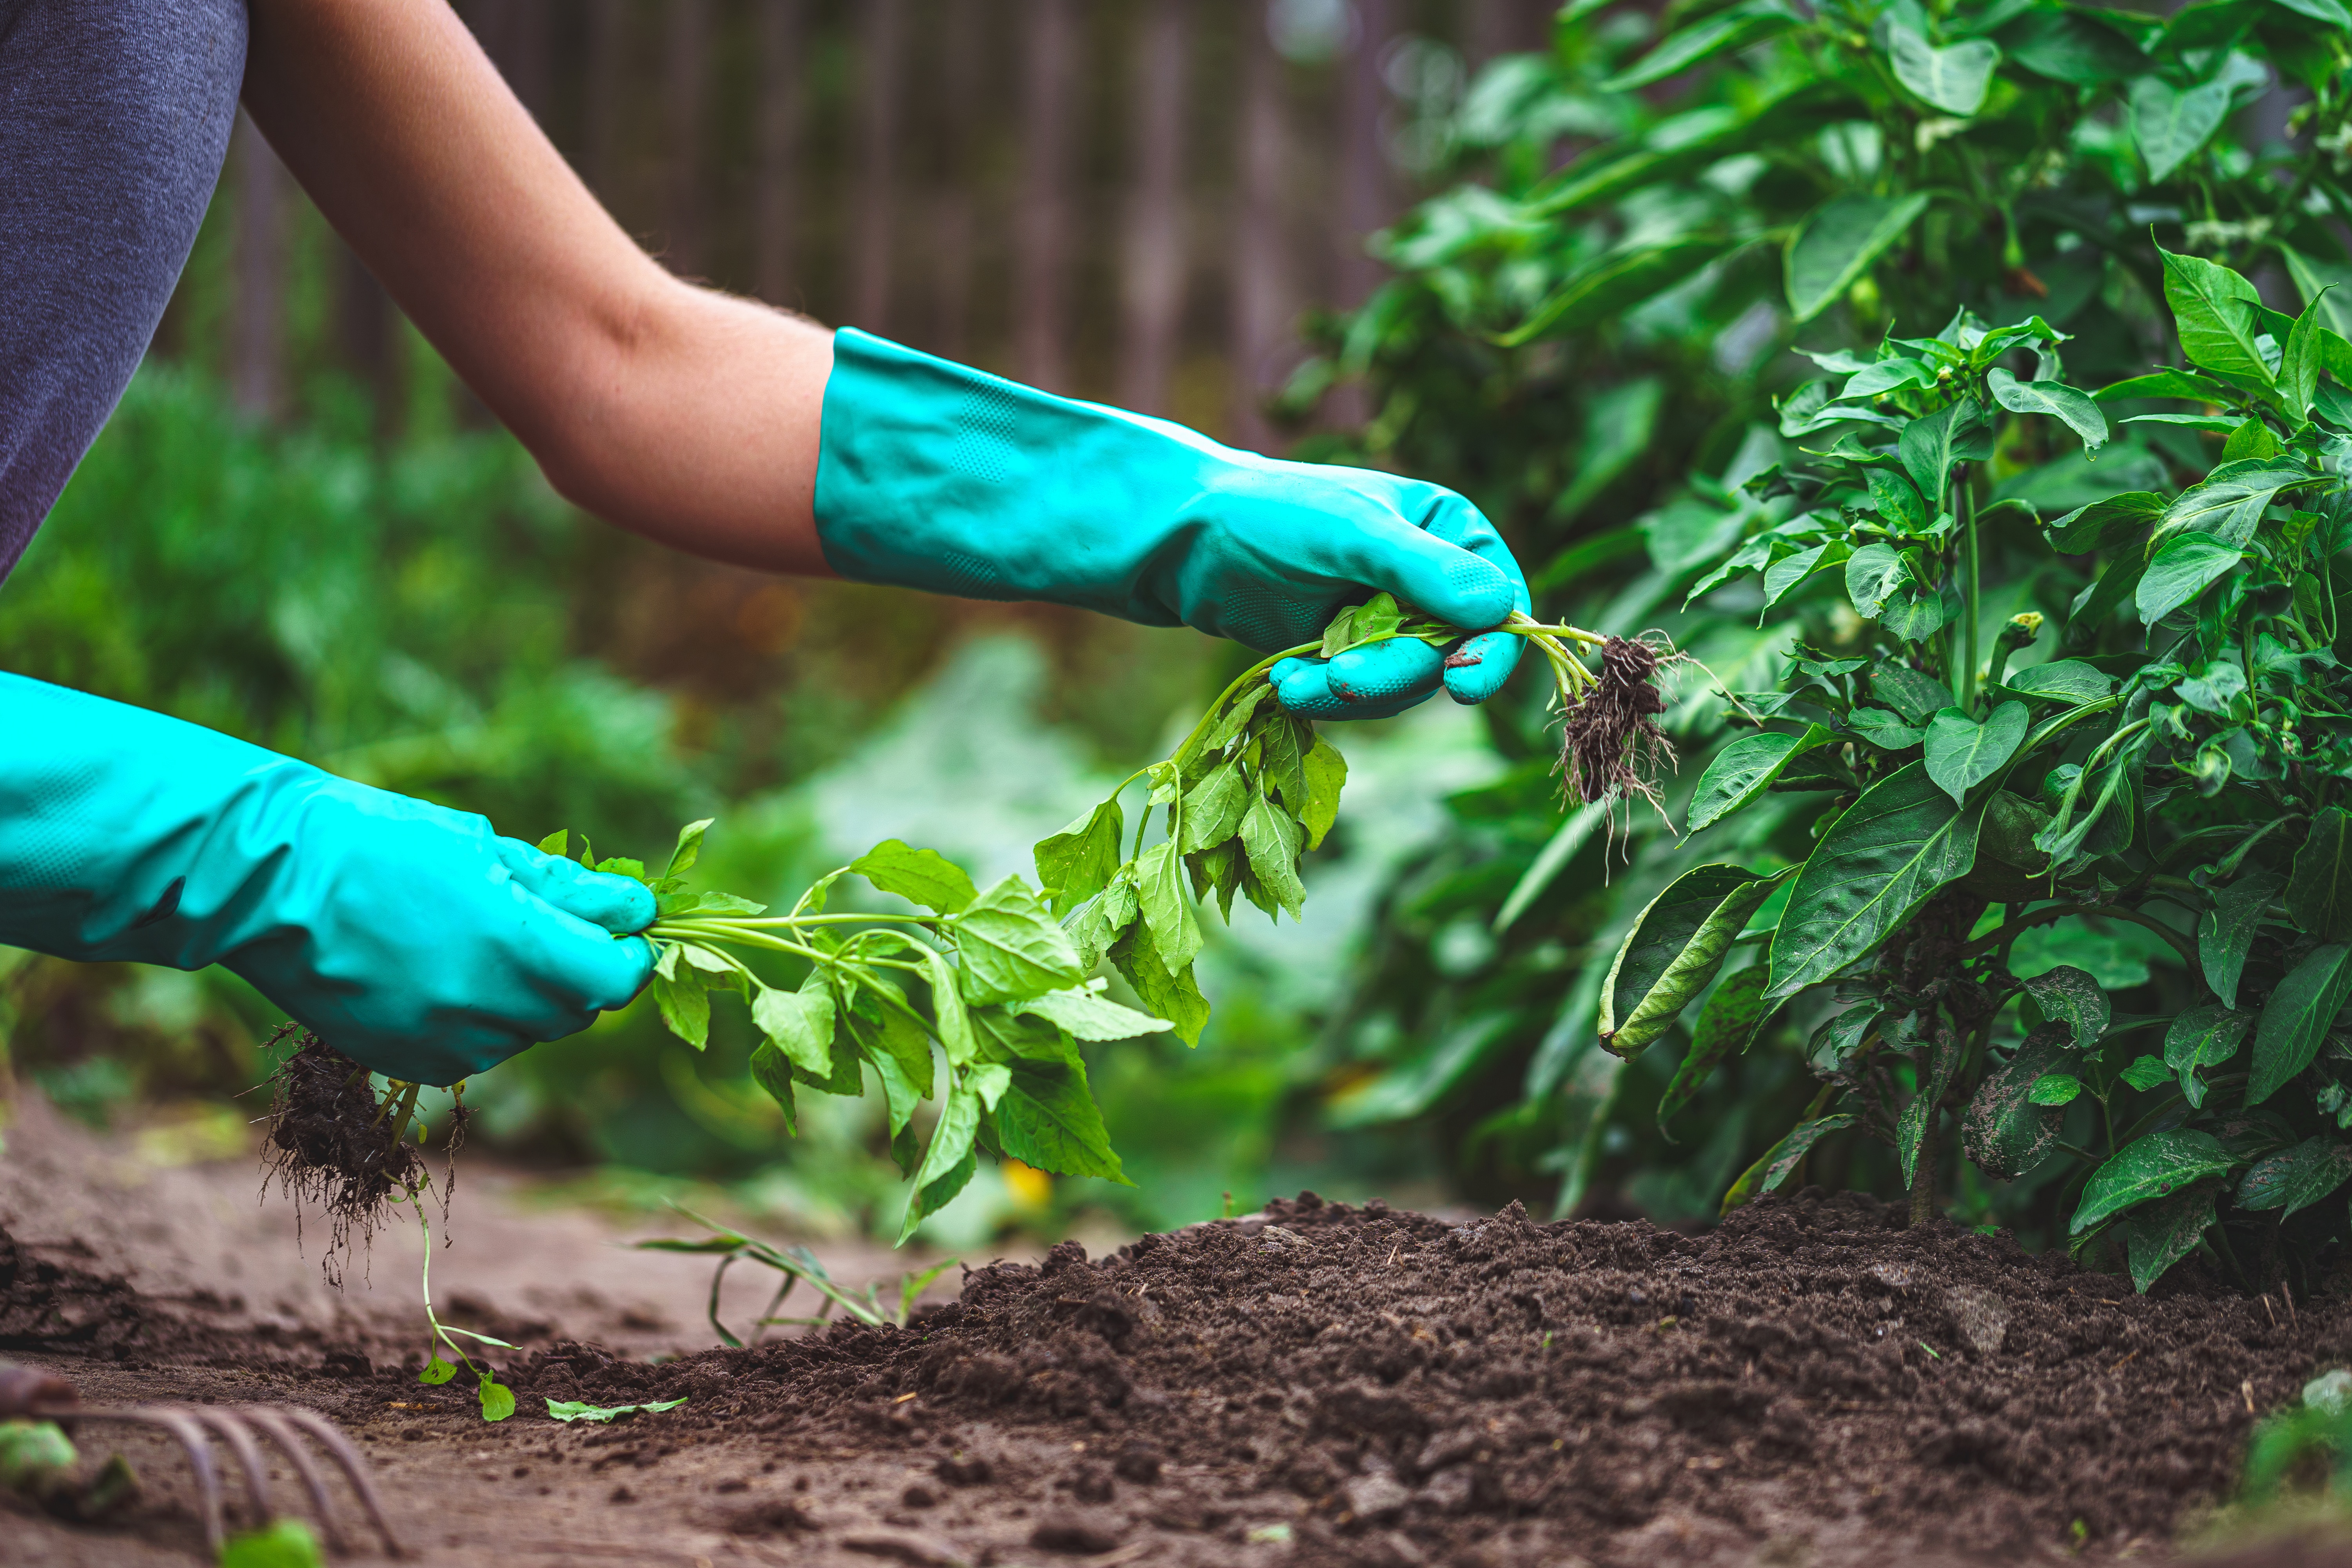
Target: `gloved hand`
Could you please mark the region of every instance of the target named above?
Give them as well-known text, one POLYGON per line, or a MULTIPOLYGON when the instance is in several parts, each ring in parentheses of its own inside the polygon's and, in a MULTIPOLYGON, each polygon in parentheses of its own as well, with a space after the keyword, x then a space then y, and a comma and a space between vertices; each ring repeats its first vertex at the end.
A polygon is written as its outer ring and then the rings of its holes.
POLYGON ((136 961, 190 970, 221 963, 336 1048, 385 1075, 444 1086, 539 1043, 575 1032, 634 996, 652 973, 650 943, 616 934, 643 930, 656 916, 648 889, 493 835, 486 819, 362 785, 191 724, 24 678, 0 673, 0 942, 80 961, 136 961))
MULTIPOLYGON (((1530 605, 1523 575, 1493 525, 1463 498, 1442 488, 1372 470, 1280 461, 1230 448, 1171 423, 1048 395, 842 328, 825 395, 814 501, 818 536, 827 561, 841 576, 973 598, 1062 602, 1151 626, 1185 625, 1269 652, 1315 640, 1336 611, 1381 591, 1466 631, 1482 631, 1530 605)), ((1523 638, 1503 634, 1470 637, 1447 668, 1445 651, 1406 638, 1278 666, 1276 689, 1286 708, 1314 717, 1385 718, 1444 688, 1465 704, 1492 697, 1516 665, 1523 638)))

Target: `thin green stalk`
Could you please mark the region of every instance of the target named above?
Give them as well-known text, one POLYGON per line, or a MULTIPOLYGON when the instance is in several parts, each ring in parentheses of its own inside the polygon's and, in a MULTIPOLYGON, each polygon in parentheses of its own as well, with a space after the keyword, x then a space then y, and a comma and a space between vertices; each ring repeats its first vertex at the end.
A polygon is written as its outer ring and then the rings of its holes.
POLYGON ((1978 666, 1979 624, 1980 610, 1980 566, 1978 522, 1973 487, 1962 466, 1962 475, 1955 480, 1960 504, 1965 562, 1963 624, 1964 647, 1961 679, 1958 688, 1959 707, 1973 714, 1978 666))

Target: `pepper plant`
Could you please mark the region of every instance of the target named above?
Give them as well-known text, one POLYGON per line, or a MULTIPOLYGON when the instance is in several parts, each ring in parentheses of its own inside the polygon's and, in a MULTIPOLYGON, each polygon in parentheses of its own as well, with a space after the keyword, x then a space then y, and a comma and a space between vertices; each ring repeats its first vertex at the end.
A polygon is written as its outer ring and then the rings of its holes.
MULTIPOLYGON (((2158 247, 2231 264, 2280 300, 2347 281, 2346 17, 2335 1, 2225 0, 2162 15, 2032 0, 1718 5, 1702 1, 1662 9, 1581 3, 1563 8, 1550 48, 1492 63, 1436 129, 1454 153, 1451 183, 1380 240, 1394 276, 1361 311, 1323 324, 1324 356, 1297 384, 1302 400, 1335 380, 1360 379, 1374 412, 1358 431, 1313 438, 1325 455, 1392 464, 1464 490, 1502 522, 1528 570, 1538 615, 1621 631, 1656 626, 1734 685, 1769 685, 1793 641, 1824 642, 1812 592, 1762 604, 1762 583, 1685 597, 1739 539, 1802 510, 1745 481, 1831 436, 1782 437, 1777 403, 1819 370, 1794 350, 1849 348, 1872 364, 1882 338, 1932 335, 1963 306, 1993 324, 2040 320, 2060 332, 2068 380, 2101 388, 2174 353, 2158 247)), ((1801 860, 1811 851, 1805 795, 1779 792, 1688 845, 1652 816, 1612 847, 1585 816, 1553 810, 1542 711, 1503 700, 1480 710, 1507 772, 1452 802, 1452 830, 1397 876, 1348 995, 1306 1070, 1326 1083, 1325 1125, 1435 1128, 1474 1193, 1493 1203, 1552 1182, 1562 1211, 1613 1187, 1662 1218, 1697 1218, 1813 1094, 1811 1079, 1783 1052, 1753 1051, 1656 1115, 1697 1010, 1653 1058, 1622 1064, 1595 1045, 1601 985, 1629 921, 1670 880, 1703 859, 1801 860)), ((2019 415, 1979 395, 1995 447, 1970 469, 1979 501, 2021 500, 2047 518, 2121 490, 2173 493, 2211 467, 2219 441, 2189 424, 2120 423, 2095 458, 2059 419, 2019 415)), ((1744 731, 1689 690, 1661 718, 1685 762, 1667 800, 1677 825, 1712 752, 1744 731)), ((1970 1218, 2040 1225, 2030 1182, 1961 1191, 1970 1218)), ((1979 637, 1981 662, 2011 612, 2038 607, 2022 580, 1995 574, 1979 637)), ((2029 517, 2008 507, 1989 524, 2000 547, 2029 517)), ((1846 1180, 1848 1151, 1833 1145, 1815 1170, 1846 1180)), ((2002 367, 2023 381, 2044 379, 2023 353, 2002 367)), ((2340 288, 2326 306, 2339 331, 2352 316, 2340 288)))
POLYGON ((1602 990, 1601 1042, 1618 1054, 1641 1051, 1745 948, 1752 956, 1714 989, 1667 1098, 1685 1097, 1780 1008, 1800 1025, 1817 1091, 1804 1116, 1733 1184, 1726 1206, 1786 1183, 1827 1140, 1868 1138, 1893 1149, 1917 1221, 1935 1215, 1954 1160, 2006 1181, 2062 1163, 2065 1230, 2078 1247, 2117 1240, 2141 1289, 2202 1244, 2242 1278, 2307 1275, 2347 1226, 2340 1188, 2352 1178, 2352 1037, 2335 1028, 2352 991, 2351 678, 2336 655, 2352 537, 2352 344, 2333 331, 2322 292, 2292 319, 2264 307, 2252 283, 2224 265, 2157 249, 2185 361, 2087 393, 2065 378, 2063 335, 2037 317, 1994 329, 1963 310, 1931 339, 1885 338, 1873 354, 1818 353, 1827 375, 1785 400, 1780 426, 1801 453, 1748 481, 1765 508, 1693 592, 1752 579, 1767 608, 1810 600, 1817 639, 1796 645, 1778 689, 1742 699, 1753 728, 1718 751, 1696 785, 1687 824, 1699 843, 1778 790, 1826 796, 1802 864, 1759 873, 1727 862, 1687 869, 1639 914, 1602 990), (2210 433, 2217 460, 2190 484, 2109 494, 2052 519, 1993 496, 1988 467, 2002 444, 2105 446, 2112 409, 2126 422, 2210 433), (2015 943, 2032 929, 2091 917, 2146 928, 2175 954, 2147 1011, 2126 1013, 2079 967, 2013 972, 2015 943))

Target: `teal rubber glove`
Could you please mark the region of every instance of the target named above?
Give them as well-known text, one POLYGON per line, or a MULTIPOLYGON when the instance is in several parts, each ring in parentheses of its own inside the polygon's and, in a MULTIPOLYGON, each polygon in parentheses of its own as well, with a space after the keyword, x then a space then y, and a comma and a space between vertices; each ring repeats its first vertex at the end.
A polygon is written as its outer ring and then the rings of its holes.
POLYGON ((446 1086, 538 1043, 573 1033, 634 996, 652 974, 650 943, 616 934, 643 930, 656 916, 648 889, 495 836, 486 819, 365 786, 177 720, 16 676, 0 673, 0 942, 75 960, 142 962, 193 971, 216 962, 239 974, 323 1040, 372 1068, 396 1078, 446 1086))
MULTIPOLYGON (((1443 488, 1373 470, 1286 462, 1230 448, 1173 424, 1049 395, 842 328, 825 395, 814 504, 819 540, 829 564, 844 577, 972 598, 1065 603, 1151 626, 1186 625, 1267 653, 1314 641, 1336 611, 1382 591, 1465 631, 1485 631, 1530 605, 1523 575, 1494 526, 1462 497, 1443 488)), ((1449 651, 1405 638, 1321 658, 1286 659, 1275 674, 1279 699, 1295 713, 1332 718, 1386 718, 1444 689, 1465 704, 1491 698, 1517 664, 1523 638, 1490 633, 1449 651)))

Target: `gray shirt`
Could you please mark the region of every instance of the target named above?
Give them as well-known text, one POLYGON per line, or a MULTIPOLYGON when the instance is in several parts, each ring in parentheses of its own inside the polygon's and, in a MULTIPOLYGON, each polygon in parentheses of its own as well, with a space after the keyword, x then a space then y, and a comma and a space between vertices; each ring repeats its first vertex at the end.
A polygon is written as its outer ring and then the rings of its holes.
POLYGON ((145 352, 189 253, 223 165, 245 67, 248 23, 244 0, 0 0, 0 579, 5 579, 118 401, 145 352))

